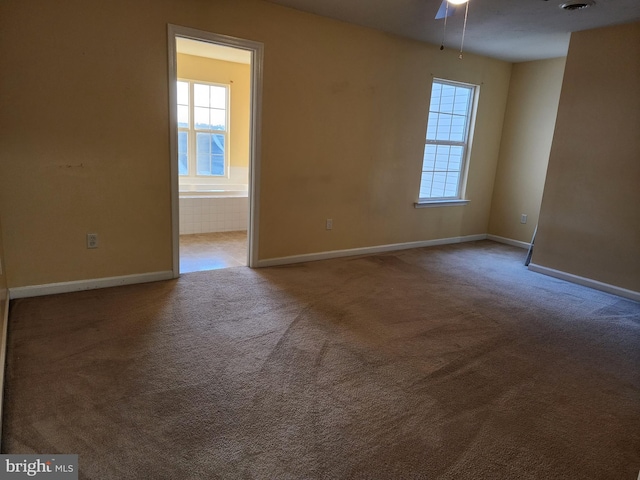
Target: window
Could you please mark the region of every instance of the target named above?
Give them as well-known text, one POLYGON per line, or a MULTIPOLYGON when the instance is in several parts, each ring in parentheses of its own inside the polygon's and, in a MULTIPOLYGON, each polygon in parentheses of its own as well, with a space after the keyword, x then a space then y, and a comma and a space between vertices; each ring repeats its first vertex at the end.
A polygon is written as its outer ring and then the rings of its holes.
POLYGON ((178 143, 178 153, 179 175, 184 176, 215 177, 226 176, 228 168, 228 102, 228 86, 224 85, 209 84, 184 80, 178 80, 177 85, 178 143))
POLYGON ((463 179, 465 171, 470 125, 472 116, 472 110, 476 86, 441 80, 433 80, 422 169, 419 197, 419 202, 461 200, 463 195, 463 179))

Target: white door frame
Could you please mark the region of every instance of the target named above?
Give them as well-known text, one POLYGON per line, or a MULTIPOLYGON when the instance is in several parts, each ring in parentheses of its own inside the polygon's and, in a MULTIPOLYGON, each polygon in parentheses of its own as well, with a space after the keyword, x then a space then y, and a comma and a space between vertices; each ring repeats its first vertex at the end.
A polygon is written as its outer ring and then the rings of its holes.
POLYGON ((249 214, 248 237, 248 254, 247 263, 249 267, 256 267, 258 262, 259 222, 260 150, 262 90, 263 68, 263 53, 264 47, 263 43, 208 32, 176 25, 168 24, 168 63, 170 130, 171 186, 172 246, 173 258, 173 277, 177 278, 180 274, 179 245, 179 199, 177 133, 177 65, 176 36, 214 44, 246 50, 251 53, 251 76, 249 170, 249 214))

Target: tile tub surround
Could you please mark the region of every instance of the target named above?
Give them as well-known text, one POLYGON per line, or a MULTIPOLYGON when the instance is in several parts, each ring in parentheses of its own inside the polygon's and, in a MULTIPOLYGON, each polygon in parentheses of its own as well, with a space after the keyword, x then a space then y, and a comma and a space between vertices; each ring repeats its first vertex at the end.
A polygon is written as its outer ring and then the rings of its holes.
POLYGON ((188 234, 247 230, 248 222, 248 196, 229 196, 220 195, 216 196, 181 196, 179 200, 179 231, 181 235, 188 234))

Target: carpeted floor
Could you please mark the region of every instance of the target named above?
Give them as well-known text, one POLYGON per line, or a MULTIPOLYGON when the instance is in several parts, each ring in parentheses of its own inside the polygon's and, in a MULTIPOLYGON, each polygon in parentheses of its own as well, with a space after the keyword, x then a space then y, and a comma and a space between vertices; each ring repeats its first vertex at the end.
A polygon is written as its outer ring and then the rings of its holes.
POLYGON ((12 301, 11 307, 2 453, 79 453, 80 479, 343 479, 636 479, 640 468, 640 304, 527 271, 523 264, 525 251, 485 241, 256 270, 242 267, 183 275, 179 280, 12 301))

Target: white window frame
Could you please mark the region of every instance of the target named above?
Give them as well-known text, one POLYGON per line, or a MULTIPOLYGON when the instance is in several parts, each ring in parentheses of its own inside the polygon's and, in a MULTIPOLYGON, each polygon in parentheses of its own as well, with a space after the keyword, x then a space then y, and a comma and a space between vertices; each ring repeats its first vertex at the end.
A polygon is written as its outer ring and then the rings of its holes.
POLYGON ((230 85, 226 84, 183 78, 178 78, 176 82, 187 82, 189 87, 189 127, 185 127, 177 126, 177 133, 187 132, 188 136, 188 142, 187 146, 188 152, 187 156, 188 160, 188 174, 179 174, 179 180, 197 179, 198 183, 217 183, 222 178, 229 178, 230 174, 230 109, 231 101, 230 97, 231 93, 230 85), (195 128, 194 115, 194 85, 196 84, 221 87, 225 88, 226 93, 225 116, 225 130, 203 130, 195 128), (212 133, 224 135, 224 171, 223 175, 197 175, 197 168, 196 141, 196 133, 212 133))
MULTIPOLYGON (((415 205, 417 207, 447 206, 450 205, 464 205, 470 202, 465 198, 465 194, 468 172, 469 161, 471 150, 471 139, 476 115, 479 86, 472 84, 437 78, 433 78, 432 85, 432 91, 435 84, 447 85, 455 87, 460 87, 470 89, 471 93, 468 104, 466 116, 466 122, 463 140, 459 141, 430 139, 427 138, 429 124, 425 133, 425 149, 423 152, 423 160, 420 172, 420 183, 418 193, 419 198, 415 205), (458 146, 462 148, 461 162, 456 196, 428 197, 419 197, 422 190, 422 174, 425 172, 424 167, 424 156, 426 149, 430 145, 458 146)), ((430 98, 429 113, 443 113, 438 110, 432 110, 431 97, 430 98)))

